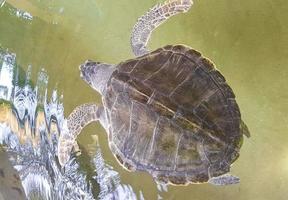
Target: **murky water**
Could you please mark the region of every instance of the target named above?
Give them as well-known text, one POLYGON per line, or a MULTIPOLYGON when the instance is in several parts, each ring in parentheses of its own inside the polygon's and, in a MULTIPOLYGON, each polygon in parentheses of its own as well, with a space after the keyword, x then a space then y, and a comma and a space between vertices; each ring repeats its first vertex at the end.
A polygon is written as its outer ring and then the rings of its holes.
MULTIPOLYGON (((5 160, 1 161, 0 166, 1 175, 0 194, 4 195, 5 199, 24 199, 25 195, 31 199, 63 199, 64 196, 70 199, 79 199, 85 197, 85 199, 92 199, 92 194, 89 189, 91 184, 83 173, 79 172, 79 165, 75 160, 75 156, 63 170, 59 165, 57 157, 58 133, 61 128, 64 120, 63 113, 63 106, 56 90, 52 92, 51 100, 47 99, 46 89, 48 81, 48 77, 43 69, 39 72, 37 81, 33 82, 30 78, 31 72, 31 67, 28 68, 26 74, 21 73, 21 68, 15 64, 16 55, 0 50, 0 83, 1 81, 0 96, 1 101, 0 110, 0 145, 3 146, 8 159, 14 168, 18 171, 19 179, 9 180, 14 176, 7 177, 7 171, 11 171, 11 167, 5 164, 5 160), (22 181, 23 189, 15 185, 22 181), (2 183, 9 189, 3 190, 2 183), (18 194, 17 198, 11 195, 18 194)), ((1 158, 4 151, 0 151, 1 158)))
MULTIPOLYGON (((195 199, 199 200, 220 199, 262 199, 287 199, 288 167, 288 115, 288 68, 288 2, 284 0, 269 1, 265 0, 220 0, 216 1, 210 0, 196 1, 189 13, 174 17, 156 30, 152 37, 149 47, 153 49, 168 44, 184 43, 200 51, 214 62, 218 68, 225 76, 235 93, 242 112, 243 119, 250 129, 252 137, 244 141, 240 157, 232 167, 232 173, 241 178, 241 183, 233 186, 217 187, 206 184, 183 187, 168 186, 168 192, 162 192, 161 196, 165 199, 195 199)), ((33 65, 32 77, 36 77, 37 72, 44 67, 49 75, 49 84, 50 92, 56 85, 59 91, 63 91, 66 117, 74 107, 86 102, 95 102, 100 103, 100 97, 79 78, 78 65, 88 58, 109 63, 117 63, 133 56, 130 46, 130 31, 138 17, 157 2, 163 2, 156 0, 137 1, 119 0, 86 0, 82 1, 48 0, 7 0, 0 9, 0 45, 17 54, 18 63, 24 66, 33 65), (23 13, 17 14, 15 8, 31 13, 32 19, 23 13)), ((104 159, 110 165, 120 174, 122 182, 131 185, 135 191, 142 191, 145 199, 157 199, 158 190, 150 175, 143 173, 130 173, 121 168, 109 150, 106 134, 99 124, 94 124, 86 128, 79 138, 79 144, 91 152, 96 144, 92 142, 93 134, 97 134, 104 159)))
MULTIPOLYGON (((53 90, 50 99, 47 95, 47 86, 49 77, 43 68, 37 75, 37 81, 31 79, 31 65, 28 68, 25 74, 23 70, 16 62, 16 55, 0 49, 0 155, 1 159, 0 166, 0 200, 7 199, 21 200, 25 198, 47 200, 52 199, 59 200, 70 199, 75 200, 86 199, 84 200, 97 199, 105 200, 112 199, 127 199, 136 200, 138 195, 134 191, 131 185, 123 184, 119 173, 112 168, 103 158, 99 144, 99 140, 97 135, 92 136, 93 144, 89 148, 80 146, 75 144, 72 153, 71 157, 64 167, 61 167, 58 161, 58 144, 59 136, 64 133, 67 129, 65 125, 63 97, 57 94, 57 90, 53 90)), ((139 197, 142 195, 140 190, 139 197)))

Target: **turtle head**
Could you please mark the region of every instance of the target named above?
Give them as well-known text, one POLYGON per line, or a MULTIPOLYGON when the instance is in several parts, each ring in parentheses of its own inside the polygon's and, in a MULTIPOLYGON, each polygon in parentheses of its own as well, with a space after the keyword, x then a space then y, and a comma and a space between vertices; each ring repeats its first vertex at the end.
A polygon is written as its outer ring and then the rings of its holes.
POLYGON ((115 69, 113 65, 87 60, 84 64, 80 65, 79 70, 80 68, 80 75, 83 80, 90 85, 90 86, 101 94, 103 95, 105 91, 107 83, 112 74, 115 69))

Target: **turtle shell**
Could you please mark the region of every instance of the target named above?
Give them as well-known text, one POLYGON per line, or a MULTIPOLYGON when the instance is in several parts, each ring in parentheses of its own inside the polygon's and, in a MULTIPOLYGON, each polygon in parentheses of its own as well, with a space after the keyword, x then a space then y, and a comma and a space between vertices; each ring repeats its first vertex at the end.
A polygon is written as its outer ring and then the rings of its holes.
POLYGON ((240 129, 240 112, 232 91, 221 74, 210 61, 202 57, 200 53, 188 47, 181 45, 167 46, 140 57, 120 63, 108 82, 106 93, 103 100, 110 125, 109 133, 109 144, 112 151, 118 160, 126 169, 147 171, 156 179, 161 182, 175 184, 200 183, 207 182, 209 178, 225 174, 230 170, 230 166, 238 156, 243 135, 240 129))

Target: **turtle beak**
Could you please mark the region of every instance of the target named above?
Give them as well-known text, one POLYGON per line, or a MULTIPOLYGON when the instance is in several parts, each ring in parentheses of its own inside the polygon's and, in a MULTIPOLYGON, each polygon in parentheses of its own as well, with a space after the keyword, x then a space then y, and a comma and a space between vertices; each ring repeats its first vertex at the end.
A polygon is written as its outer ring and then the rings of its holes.
POLYGON ((92 81, 91 78, 91 74, 92 76, 94 72, 95 73, 96 62, 95 62, 88 60, 86 61, 85 62, 85 63, 80 65, 79 67, 80 73, 80 77, 86 82, 87 82, 90 86, 92 81))
POLYGON ((107 83, 112 73, 115 69, 115 68, 110 66, 113 66, 105 63, 97 62, 96 62, 89 60, 88 59, 85 63, 79 66, 80 71, 80 75, 83 80, 87 83, 94 89, 101 94, 103 94, 107 83))

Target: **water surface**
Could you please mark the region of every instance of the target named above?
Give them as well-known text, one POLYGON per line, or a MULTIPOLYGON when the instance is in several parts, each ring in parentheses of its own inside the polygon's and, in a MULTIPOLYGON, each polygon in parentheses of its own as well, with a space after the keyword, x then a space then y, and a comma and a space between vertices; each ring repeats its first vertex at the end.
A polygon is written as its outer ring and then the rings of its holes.
MULTIPOLYGON (((241 178, 241 183, 233 186, 217 187, 206 184, 202 185, 192 185, 185 187, 168 187, 169 191, 160 194, 165 199, 189 199, 206 200, 229 199, 244 200, 287 199, 288 165, 288 115, 288 58, 288 2, 284 0, 269 1, 265 0, 244 0, 240 1, 232 0, 204 0, 195 2, 190 12, 173 18, 156 30, 149 45, 151 50, 161 46, 179 43, 186 44, 200 51, 214 62, 219 70, 223 73, 236 95, 243 117, 251 132, 251 138, 244 141, 240 157, 232 167, 232 173, 241 178)), ((0 9, 0 45, 17 54, 18 61, 23 66, 33 65, 32 76, 36 77, 36 73, 40 68, 44 67, 49 75, 49 88, 57 87, 59 91, 63 91, 66 117, 74 107, 86 102, 92 102, 100 103, 100 96, 91 89, 79 78, 78 65, 88 58, 94 60, 115 63, 133 57, 129 43, 131 29, 138 17, 154 4, 163 1, 155 0, 136 1, 122 0, 85 0, 80 2, 75 0, 66 1, 62 0, 7 0, 0 9), (15 8, 30 13, 33 19, 17 16, 13 10, 15 8)), ((80 145, 87 147, 87 151, 93 150, 92 134, 98 134, 104 160, 119 172, 123 182, 129 184, 137 191, 142 191, 145 199, 157 199, 158 191, 150 175, 143 173, 131 173, 121 168, 109 150, 106 134, 99 124, 93 124, 85 129, 79 138, 80 145)))

